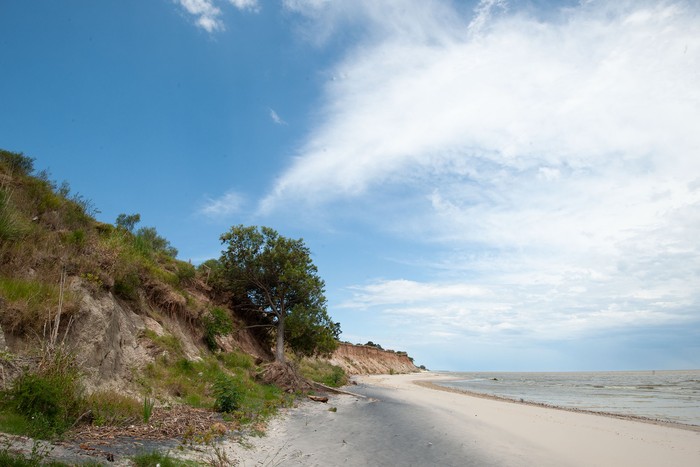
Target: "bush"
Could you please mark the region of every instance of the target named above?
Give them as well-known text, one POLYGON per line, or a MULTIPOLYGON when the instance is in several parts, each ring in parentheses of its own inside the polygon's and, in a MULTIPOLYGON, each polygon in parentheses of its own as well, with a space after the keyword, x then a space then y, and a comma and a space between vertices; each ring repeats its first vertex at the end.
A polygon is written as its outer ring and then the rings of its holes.
POLYGON ((128 272, 115 279, 114 290, 115 295, 128 300, 135 300, 138 296, 137 291, 141 281, 138 274, 135 272, 128 272))
POLYGON ((21 237, 24 232, 16 211, 12 207, 9 200, 9 195, 2 189, 0 189, 0 240, 15 240, 21 237))
POLYGON ((53 355, 45 356, 45 359, 35 371, 24 373, 17 378, 10 390, 5 393, 5 401, 9 409, 24 417, 29 423, 30 435, 40 438, 50 438, 63 433, 75 422, 80 414, 82 406, 82 389, 79 372, 72 356, 58 349, 53 355))
POLYGON ((17 153, 0 149, 0 162, 8 168, 12 172, 17 172, 23 175, 28 175, 33 171, 34 167, 33 168, 34 159, 23 155, 23 153, 17 153))
POLYGON ((177 265, 177 269, 176 274, 179 284, 184 284, 190 282, 194 279, 196 274, 195 269, 193 265, 185 262, 179 262, 177 265))
POLYGON ((216 341, 216 336, 226 335, 232 332, 233 326, 231 319, 227 310, 215 306, 209 313, 202 318, 202 323, 204 327, 204 339, 207 346, 211 351, 218 350, 219 347, 216 341))
POLYGON ((179 251, 171 245, 169 241, 157 233, 157 230, 153 227, 143 227, 138 229, 135 235, 135 248, 147 257, 152 252, 159 253, 169 257, 175 258, 179 251))
POLYGON ((241 394, 238 385, 234 379, 225 375, 221 375, 213 385, 213 390, 215 397, 215 409, 220 412, 231 413, 239 408, 241 400, 241 394))

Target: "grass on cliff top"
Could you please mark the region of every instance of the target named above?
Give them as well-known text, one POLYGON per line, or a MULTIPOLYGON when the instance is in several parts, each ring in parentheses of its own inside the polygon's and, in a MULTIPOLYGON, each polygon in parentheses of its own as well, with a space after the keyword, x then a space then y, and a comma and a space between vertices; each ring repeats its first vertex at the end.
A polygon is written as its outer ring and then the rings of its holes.
POLYGON ((81 277, 89 287, 111 291, 115 296, 125 300, 136 300, 144 294, 151 304, 169 313, 179 315, 192 322, 198 319, 205 307, 184 289, 193 284, 197 272, 191 264, 176 259, 177 250, 152 227, 143 227, 135 231, 97 221, 94 216, 99 212, 90 200, 77 193, 72 193, 68 183, 58 184, 50 179, 47 171, 35 172, 33 159, 21 154, 0 149, 0 275, 3 279, 0 289, 0 298, 7 303, 0 311, 0 325, 18 336, 40 334, 49 313, 56 310, 57 290, 64 272, 70 277, 81 277))

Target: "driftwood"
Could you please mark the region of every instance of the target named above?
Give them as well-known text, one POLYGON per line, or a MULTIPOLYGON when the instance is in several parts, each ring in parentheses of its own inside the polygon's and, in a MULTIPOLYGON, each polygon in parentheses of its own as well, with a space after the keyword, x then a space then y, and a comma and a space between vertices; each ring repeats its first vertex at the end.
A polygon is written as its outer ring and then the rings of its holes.
POLYGON ((328 402, 329 398, 324 396, 320 396, 308 395, 308 398, 313 401, 319 402, 326 403, 328 402))

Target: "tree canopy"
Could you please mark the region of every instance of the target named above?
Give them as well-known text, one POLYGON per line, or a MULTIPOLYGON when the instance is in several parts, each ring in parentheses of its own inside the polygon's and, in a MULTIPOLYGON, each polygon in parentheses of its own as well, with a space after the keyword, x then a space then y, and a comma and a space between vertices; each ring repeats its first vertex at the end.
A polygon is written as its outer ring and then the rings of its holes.
POLYGON ((337 346, 336 340, 340 331, 339 324, 332 322, 326 310, 325 285, 312 261, 310 251, 301 239, 288 239, 269 227, 245 226, 240 224, 221 236, 222 243, 226 245, 220 260, 226 285, 235 296, 245 296, 262 313, 273 315, 276 332, 276 361, 284 362, 285 336, 292 351, 306 355, 332 352, 337 346))

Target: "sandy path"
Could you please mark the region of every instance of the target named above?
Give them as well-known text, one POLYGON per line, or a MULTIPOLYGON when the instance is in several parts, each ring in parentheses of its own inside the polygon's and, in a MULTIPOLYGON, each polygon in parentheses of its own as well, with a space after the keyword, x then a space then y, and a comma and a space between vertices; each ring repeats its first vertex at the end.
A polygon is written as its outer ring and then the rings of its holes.
POLYGON ((237 446, 231 456, 241 461, 241 465, 316 466, 350 465, 355 466, 470 466, 627 466, 700 466, 700 432, 607 417, 497 401, 431 389, 413 384, 415 380, 431 381, 438 377, 432 374, 361 377, 351 390, 369 397, 333 396, 328 404, 305 403, 271 423, 267 436, 250 440, 252 448, 244 450, 237 446))

